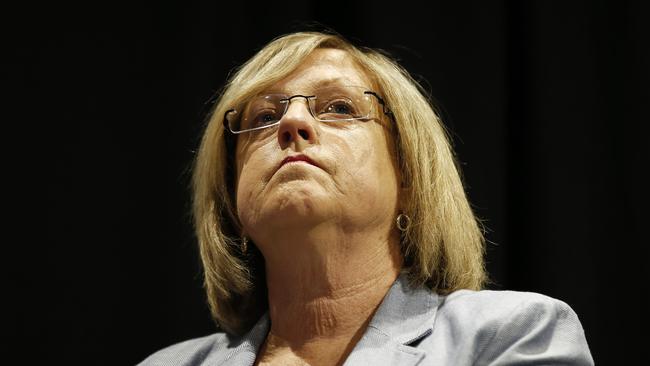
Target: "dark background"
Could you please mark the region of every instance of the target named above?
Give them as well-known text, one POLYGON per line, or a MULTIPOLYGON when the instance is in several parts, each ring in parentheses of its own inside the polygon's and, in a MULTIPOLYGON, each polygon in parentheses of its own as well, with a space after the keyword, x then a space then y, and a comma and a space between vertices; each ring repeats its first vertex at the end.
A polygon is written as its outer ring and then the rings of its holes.
POLYGON ((276 36, 305 28, 313 20, 333 28, 358 44, 385 49, 401 62, 436 97, 462 163, 468 194, 478 216, 486 220, 491 288, 541 292, 569 303, 580 317, 593 355, 598 364, 638 364, 647 359, 647 323, 648 238, 641 231, 647 224, 647 133, 650 77, 648 1, 485 1, 465 2, 431 1, 427 7, 403 2, 384 3, 375 1, 224 2, 207 4, 161 2, 87 7, 27 4, 20 9, 5 9, 2 14, 3 76, 10 97, 5 99, 5 126, 19 129, 19 134, 5 134, 5 176, 18 187, 4 193, 21 201, 11 216, 27 227, 5 245, 18 251, 3 258, 15 296, 10 297, 5 344, 22 356, 23 363, 129 365, 166 345, 214 332, 201 287, 201 273, 189 216, 189 169, 211 101, 231 70, 276 36))

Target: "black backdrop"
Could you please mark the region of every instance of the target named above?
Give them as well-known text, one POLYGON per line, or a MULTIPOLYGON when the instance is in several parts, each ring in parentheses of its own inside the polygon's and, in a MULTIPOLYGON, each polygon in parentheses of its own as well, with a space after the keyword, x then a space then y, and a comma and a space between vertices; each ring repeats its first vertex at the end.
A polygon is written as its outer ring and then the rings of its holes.
POLYGON ((166 2, 121 6, 36 6, 4 11, 2 29, 6 55, 2 77, 15 87, 10 94, 7 125, 19 126, 22 136, 5 135, 6 147, 15 142, 23 148, 10 150, 14 180, 31 191, 13 215, 31 226, 9 244, 21 255, 4 257, 16 295, 12 296, 8 339, 30 363, 121 365, 136 363, 150 353, 169 344, 213 332, 201 285, 200 267, 189 217, 188 171, 211 99, 232 69, 273 38, 317 20, 358 43, 387 50, 423 83, 436 99, 454 139, 470 199, 489 229, 487 259, 494 288, 539 292, 564 300, 580 315, 595 361, 604 364, 633 364, 648 358, 642 347, 647 343, 648 300, 642 297, 648 278, 647 236, 640 234, 645 216, 647 187, 641 173, 648 168, 646 152, 649 97, 649 11, 647 2, 619 2, 477 1, 472 3, 433 1, 426 8, 405 2, 352 1, 260 2, 214 2, 202 5, 166 2))

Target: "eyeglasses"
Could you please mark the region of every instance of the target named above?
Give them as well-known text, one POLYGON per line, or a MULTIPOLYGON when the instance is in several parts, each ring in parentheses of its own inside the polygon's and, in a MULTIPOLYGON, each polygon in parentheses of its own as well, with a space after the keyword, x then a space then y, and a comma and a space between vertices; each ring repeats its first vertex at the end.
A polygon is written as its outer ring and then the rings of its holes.
POLYGON ((356 120, 369 120, 376 100, 381 106, 384 113, 393 119, 393 114, 386 105, 383 99, 374 92, 358 86, 338 86, 319 89, 315 95, 307 95, 267 94, 256 96, 240 111, 232 108, 224 113, 224 125, 231 132, 236 134, 268 128, 277 125, 286 112, 292 100, 303 97, 307 102, 310 113, 317 121, 332 123, 356 120))

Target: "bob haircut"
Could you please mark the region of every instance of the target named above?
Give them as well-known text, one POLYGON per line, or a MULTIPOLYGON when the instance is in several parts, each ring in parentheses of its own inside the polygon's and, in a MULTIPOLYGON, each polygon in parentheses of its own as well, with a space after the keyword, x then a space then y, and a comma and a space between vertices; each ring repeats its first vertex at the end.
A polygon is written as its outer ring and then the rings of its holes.
POLYGON ((356 47, 339 35, 314 32, 299 32, 275 38, 230 76, 215 104, 203 135, 193 168, 193 216, 204 272, 204 284, 212 316, 220 328, 231 334, 241 334, 248 330, 268 308, 264 260, 253 244, 246 253, 242 251, 241 228, 236 209, 234 150, 237 138, 224 128, 223 120, 226 110, 243 105, 248 99, 289 75, 317 48, 332 48, 345 51, 373 81, 379 94, 393 112, 394 126, 392 132, 402 184, 403 211, 412 219, 412 224, 401 236, 401 249, 404 260, 404 270, 408 272, 411 283, 416 286, 424 285, 437 293, 446 294, 459 289, 481 290, 486 280, 483 257, 485 240, 482 224, 473 213, 465 193, 457 162, 446 131, 422 87, 396 62, 377 50, 356 47))

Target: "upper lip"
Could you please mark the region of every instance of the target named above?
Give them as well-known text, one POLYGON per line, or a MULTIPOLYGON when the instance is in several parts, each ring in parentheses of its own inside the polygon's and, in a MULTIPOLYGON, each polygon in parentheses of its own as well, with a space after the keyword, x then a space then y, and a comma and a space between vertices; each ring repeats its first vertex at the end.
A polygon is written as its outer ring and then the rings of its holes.
POLYGON ((287 163, 295 161, 303 161, 310 164, 320 168, 319 164, 309 157, 303 154, 297 154, 299 155, 294 155, 285 157, 280 163, 278 167, 278 169, 287 163))

